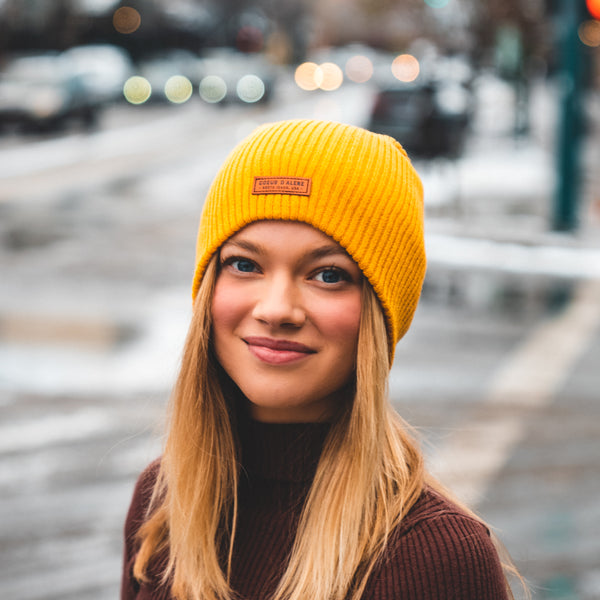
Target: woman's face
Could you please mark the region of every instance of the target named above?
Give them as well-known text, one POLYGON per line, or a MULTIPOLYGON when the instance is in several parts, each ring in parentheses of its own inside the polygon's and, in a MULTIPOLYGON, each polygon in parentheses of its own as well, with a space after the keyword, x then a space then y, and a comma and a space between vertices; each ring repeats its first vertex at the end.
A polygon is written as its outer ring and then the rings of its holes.
POLYGON ((326 419, 331 416, 339 399, 339 393, 354 373, 361 307, 362 273, 351 257, 331 238, 310 226, 299 222, 261 221, 247 226, 223 244, 219 258, 220 267, 212 304, 214 344, 218 361, 250 402, 251 414, 255 419, 267 422, 311 422, 326 419))

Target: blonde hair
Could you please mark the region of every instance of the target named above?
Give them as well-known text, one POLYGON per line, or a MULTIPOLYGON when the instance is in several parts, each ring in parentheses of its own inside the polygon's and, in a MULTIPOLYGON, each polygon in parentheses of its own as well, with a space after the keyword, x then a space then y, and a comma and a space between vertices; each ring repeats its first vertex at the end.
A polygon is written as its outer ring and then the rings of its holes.
MULTIPOLYGON (((389 366, 386 326, 379 303, 369 283, 364 278, 354 397, 342 407, 329 432, 299 523, 289 561, 272 600, 326 600, 359 599, 378 560, 382 557, 389 537, 419 497, 426 485, 442 491, 442 487, 425 472, 423 456, 408 425, 394 412, 388 400, 387 385, 389 366)), ((223 390, 217 363, 211 347, 211 304, 217 273, 217 260, 212 257, 199 289, 179 375, 171 400, 168 435, 147 519, 138 533, 141 544, 134 566, 134 577, 143 581, 149 562, 155 554, 169 547, 169 561, 162 580, 171 582, 171 594, 178 600, 225 600, 235 597, 229 583, 237 514, 238 458, 235 431, 236 410, 223 390), (223 549, 229 551, 225 573, 220 558, 223 549)))

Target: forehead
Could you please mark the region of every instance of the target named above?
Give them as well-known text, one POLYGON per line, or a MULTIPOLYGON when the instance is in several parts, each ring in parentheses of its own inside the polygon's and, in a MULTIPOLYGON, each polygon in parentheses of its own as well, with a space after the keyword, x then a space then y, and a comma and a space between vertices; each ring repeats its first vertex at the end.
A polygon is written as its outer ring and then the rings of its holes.
POLYGON ((292 247, 308 249, 317 248, 329 249, 329 252, 334 252, 348 256, 347 252, 333 239, 321 231, 308 224, 294 221, 283 221, 270 220, 254 222, 246 226, 228 239, 222 246, 226 248, 227 244, 238 245, 250 243, 259 247, 266 247, 277 250, 279 247, 282 251, 292 247))

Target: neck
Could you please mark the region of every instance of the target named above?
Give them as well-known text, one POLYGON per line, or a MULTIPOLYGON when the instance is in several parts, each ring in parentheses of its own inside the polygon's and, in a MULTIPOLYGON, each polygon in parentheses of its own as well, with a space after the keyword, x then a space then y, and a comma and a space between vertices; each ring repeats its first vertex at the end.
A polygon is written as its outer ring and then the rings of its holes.
POLYGON ((330 423, 266 423, 246 418, 240 423, 239 432, 243 467, 250 478, 277 481, 302 482, 312 481, 330 427, 330 423))

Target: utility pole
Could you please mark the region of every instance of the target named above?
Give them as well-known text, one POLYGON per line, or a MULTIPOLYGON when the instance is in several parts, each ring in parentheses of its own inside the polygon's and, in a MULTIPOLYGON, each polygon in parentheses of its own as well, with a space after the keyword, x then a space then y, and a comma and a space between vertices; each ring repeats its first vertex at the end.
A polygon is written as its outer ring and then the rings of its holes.
POLYGON ((583 87, 585 55, 578 34, 581 13, 580 0, 561 0, 560 8, 561 16, 560 42, 561 54, 561 69, 560 73, 561 95, 560 105, 557 156, 558 178, 555 197, 552 228, 558 231, 573 231, 577 226, 577 218, 580 190, 580 168, 581 138, 583 130, 583 119, 581 101, 583 87))

